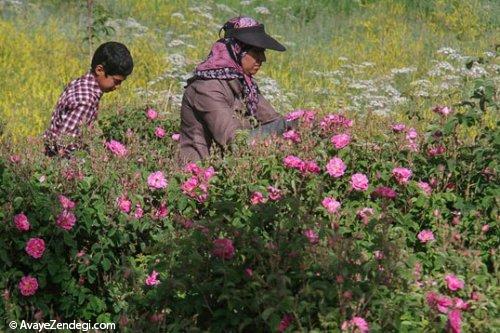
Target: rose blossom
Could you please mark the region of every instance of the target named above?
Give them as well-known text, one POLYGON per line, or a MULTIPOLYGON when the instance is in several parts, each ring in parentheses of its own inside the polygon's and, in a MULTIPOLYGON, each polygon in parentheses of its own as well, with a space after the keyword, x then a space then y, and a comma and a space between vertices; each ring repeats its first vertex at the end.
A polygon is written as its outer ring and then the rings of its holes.
POLYGON ((457 309, 455 309, 448 313, 448 320, 447 324, 448 332, 453 333, 461 333, 461 311, 457 309))
POLYGON ((225 238, 220 238, 213 241, 213 247, 212 254, 217 257, 223 259, 232 259, 235 253, 235 249, 232 240, 225 238))
POLYGON ((452 113, 452 109, 446 106, 442 106, 438 105, 432 109, 434 112, 439 114, 443 116, 446 116, 452 113))
POLYGON ((348 128, 353 126, 353 120, 351 120, 341 115, 337 114, 331 114, 326 116, 322 119, 320 123, 320 127, 325 131, 329 131, 334 130, 340 127, 348 128))
POLYGON ((132 204, 133 203, 124 196, 122 196, 117 199, 118 206, 121 211, 125 213, 129 213, 131 210, 132 204))
POLYGON ((322 204, 325 209, 331 214, 335 213, 341 205, 340 202, 331 197, 326 197, 322 200, 322 204))
POLYGON ((352 175, 350 183, 353 189, 359 191, 366 191, 368 187, 368 180, 367 176, 361 173, 357 173, 352 175))
POLYGON ((21 157, 18 155, 11 155, 9 158, 10 162, 14 164, 16 164, 20 162, 21 161, 21 157))
POLYGON ((20 291, 23 296, 30 296, 35 294, 38 288, 38 283, 37 279, 29 275, 21 278, 21 280, 19 283, 18 287, 20 291))
POLYGON ((433 157, 441 155, 445 153, 446 152, 446 148, 442 145, 438 145, 433 147, 428 147, 427 152, 427 153, 429 157, 433 157))
POLYGON ((158 115, 157 111, 152 108, 148 108, 146 111, 146 117, 151 120, 157 119, 158 115))
POLYGON ((293 321, 294 318, 293 315, 289 314, 285 314, 280 322, 278 326, 278 332, 281 332, 279 333, 286 331, 286 330, 290 325, 293 321))
POLYGON ((275 201, 280 200, 282 196, 281 192, 282 191, 277 188, 272 186, 268 186, 268 196, 270 200, 275 201))
POLYGON ((246 268, 244 271, 246 276, 248 277, 252 277, 253 275, 253 270, 250 268, 246 268))
POLYGON ((403 124, 399 123, 400 124, 396 124, 392 125, 392 130, 396 133, 403 132, 406 128, 407 127, 403 124))
POLYGON ((303 232, 304 236, 308 239, 309 243, 315 245, 313 244, 317 244, 319 241, 319 237, 317 233, 313 230, 312 229, 308 229, 303 232))
POLYGON ((408 128, 408 131, 406 135, 406 139, 411 141, 416 139, 418 137, 418 133, 414 128, 410 128, 409 130, 408 128))
POLYGON ((283 159, 283 164, 284 162, 285 167, 290 168, 299 169, 302 167, 303 163, 303 161, 299 158, 295 156, 291 155, 289 155, 283 159))
POLYGON ((350 135, 346 134, 340 134, 332 136, 331 141, 331 142, 336 149, 341 149, 345 147, 349 144, 351 139, 350 135))
POLYGON ((360 333, 365 333, 369 332, 369 327, 366 321, 366 320, 361 317, 353 317, 352 319, 348 321, 344 321, 341 326, 342 331, 346 331, 353 328, 354 327, 358 329, 360 333))
POLYGON ((162 138, 164 137, 166 133, 164 129, 163 128, 159 126, 158 128, 157 126, 154 133, 157 138, 162 138))
POLYGON ((27 241, 25 249, 28 254, 32 257, 36 259, 41 258, 45 250, 45 243, 43 239, 39 238, 31 238, 27 241))
POLYGON ((392 170, 392 174, 398 183, 399 184, 406 184, 408 183, 410 178, 412 175, 412 171, 409 169, 402 167, 397 167, 392 170))
POLYGON ((108 149, 114 154, 119 157, 121 157, 125 156, 128 152, 126 146, 121 143, 115 140, 111 140, 105 144, 108 149))
POLYGON ((373 217, 374 211, 372 208, 365 207, 363 208, 358 210, 356 214, 357 218, 361 220, 366 226, 369 222, 369 220, 372 215, 373 217))
POLYGON ((337 178, 341 177, 344 173, 346 169, 346 166, 342 160, 343 159, 337 158, 339 157, 335 157, 331 159, 330 159, 326 166, 327 173, 331 176, 335 178, 337 178))
POLYGON ((159 171, 151 173, 148 177, 147 182, 149 187, 153 189, 161 189, 167 187, 168 184, 162 172, 160 171, 159 171))
POLYGON ((161 282, 157 279, 157 276, 160 274, 154 270, 153 270, 150 275, 148 275, 145 281, 145 284, 148 286, 152 286, 157 285, 161 282))
POLYGON ((157 219, 161 219, 165 218, 168 214, 168 209, 166 203, 162 202, 159 207, 155 210, 154 214, 154 218, 157 219))
POLYGON ((301 141, 299 133, 294 130, 291 130, 284 132, 282 135, 284 139, 291 141, 295 143, 299 143, 301 141))
POLYGON ((28 231, 30 228, 30 224, 27 217, 24 213, 21 213, 14 216, 14 223, 16 227, 19 231, 28 231))
POLYGON ((303 121, 303 122, 307 124, 311 124, 314 120, 315 116, 315 112, 311 110, 307 110, 300 109, 293 111, 284 116, 284 119, 288 122, 290 122, 298 119, 303 121))
POLYGON ((449 274, 445 276, 444 279, 446 282, 448 289, 452 291, 456 291, 464 288, 464 282, 456 277, 456 276, 452 274, 449 274))
POLYGON ((435 240, 433 232, 430 230, 423 230, 418 233, 417 237, 420 241, 422 243, 426 243, 435 240))
POLYGON ((432 189, 428 182, 419 181, 417 184, 422 191, 428 196, 431 195, 432 191, 432 189))
POLYGON ((378 186, 372 193, 371 196, 374 198, 383 198, 392 200, 396 198, 397 194, 396 191, 389 187, 382 186, 378 186))
POLYGON ((489 224, 486 224, 481 227, 481 230, 483 233, 487 233, 488 232, 490 228, 489 224))
POLYGON ((315 161, 304 161, 301 170, 303 174, 308 172, 318 174, 321 170, 315 161))
POLYGON ((376 260, 382 260, 384 257, 384 253, 381 251, 378 250, 374 251, 374 256, 376 260))
POLYGON ((254 192, 253 192, 251 196, 250 201, 252 205, 256 205, 267 202, 266 201, 266 200, 261 192, 256 191, 254 192))
POLYGON ((143 210, 141 206, 139 205, 141 204, 136 204, 136 209, 134 213, 134 217, 137 219, 138 219, 142 218, 143 214, 143 210))
POLYGON ((74 209, 75 207, 75 202, 74 202, 65 196, 63 195, 59 195, 58 198, 59 202, 63 208, 63 209, 70 210, 74 209))
POLYGON ((75 216, 72 212, 67 210, 63 210, 58 216, 56 220, 56 225, 61 228, 65 230, 71 230, 73 227, 76 221, 76 217, 75 216))
POLYGON ((173 133, 171 137, 173 141, 179 141, 180 139, 180 134, 178 133, 173 133))

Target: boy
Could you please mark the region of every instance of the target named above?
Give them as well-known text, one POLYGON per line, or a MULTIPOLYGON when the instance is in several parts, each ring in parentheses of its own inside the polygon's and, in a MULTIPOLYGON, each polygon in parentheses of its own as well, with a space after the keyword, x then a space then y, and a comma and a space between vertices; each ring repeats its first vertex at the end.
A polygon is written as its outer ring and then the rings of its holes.
POLYGON ((99 46, 93 55, 90 71, 81 77, 70 82, 61 95, 53 112, 49 129, 44 133, 45 145, 45 155, 50 156, 67 156, 73 151, 80 147, 81 128, 91 125, 97 116, 100 101, 102 94, 116 90, 133 70, 133 59, 126 46, 117 42, 108 42, 99 46))

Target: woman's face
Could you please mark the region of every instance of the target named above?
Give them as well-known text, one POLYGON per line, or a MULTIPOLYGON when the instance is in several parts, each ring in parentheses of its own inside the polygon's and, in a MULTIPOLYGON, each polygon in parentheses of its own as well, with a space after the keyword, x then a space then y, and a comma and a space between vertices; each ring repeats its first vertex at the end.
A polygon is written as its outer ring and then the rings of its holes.
POLYGON ((252 48, 241 58, 241 63, 244 73, 248 75, 255 75, 261 67, 262 63, 266 61, 265 53, 265 49, 256 48, 252 48))

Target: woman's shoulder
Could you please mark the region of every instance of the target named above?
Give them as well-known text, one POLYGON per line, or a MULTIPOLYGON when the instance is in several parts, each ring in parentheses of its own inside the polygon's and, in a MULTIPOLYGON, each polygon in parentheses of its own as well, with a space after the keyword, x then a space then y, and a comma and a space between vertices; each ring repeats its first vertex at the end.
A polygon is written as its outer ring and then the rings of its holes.
POLYGON ((190 90, 194 92, 216 92, 218 91, 224 93, 224 94, 233 92, 232 86, 236 83, 231 81, 234 81, 238 79, 231 80, 213 79, 196 79, 189 84, 186 88, 186 93, 190 90))

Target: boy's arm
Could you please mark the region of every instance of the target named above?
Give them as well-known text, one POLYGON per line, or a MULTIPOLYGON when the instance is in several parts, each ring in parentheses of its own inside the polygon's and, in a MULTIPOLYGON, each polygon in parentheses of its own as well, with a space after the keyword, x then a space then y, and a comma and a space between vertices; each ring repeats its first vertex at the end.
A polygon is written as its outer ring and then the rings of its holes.
POLYGON ((63 115, 63 120, 62 125, 60 129, 61 133, 73 136, 74 137, 79 136, 81 132, 80 129, 84 124, 90 123, 97 110, 95 106, 92 102, 84 100, 79 100, 74 103, 70 111, 63 115))

